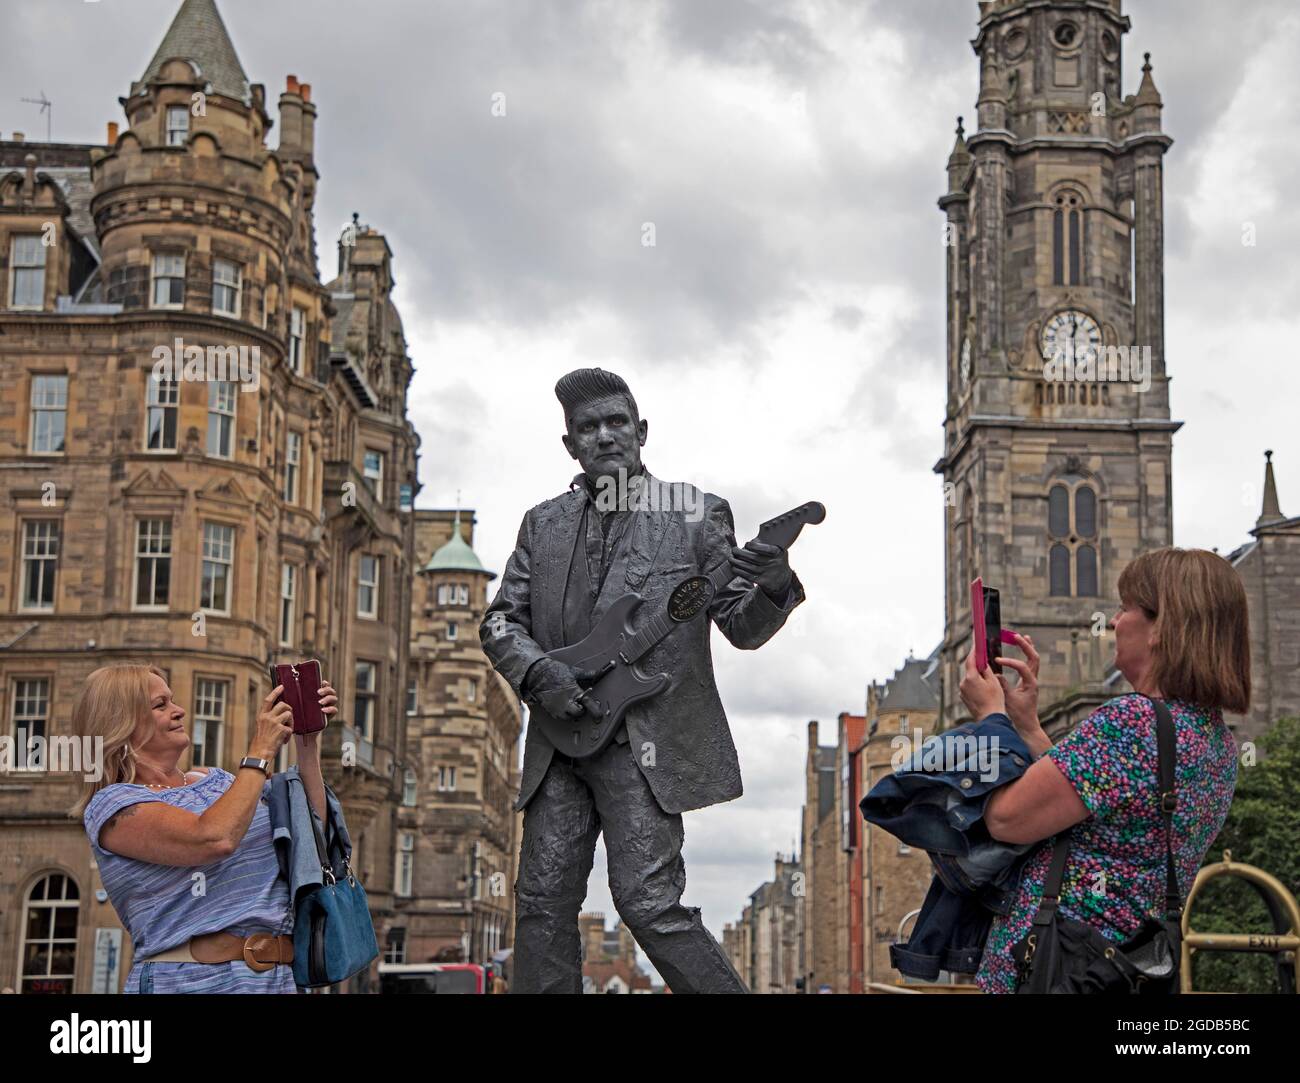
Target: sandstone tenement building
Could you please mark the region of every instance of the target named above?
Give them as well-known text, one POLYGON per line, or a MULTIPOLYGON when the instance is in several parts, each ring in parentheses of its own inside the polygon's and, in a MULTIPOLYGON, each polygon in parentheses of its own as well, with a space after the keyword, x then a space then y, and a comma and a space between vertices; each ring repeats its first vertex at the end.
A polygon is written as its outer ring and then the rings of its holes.
MULTIPOLYGON (((340 694, 340 712, 323 740, 325 774, 346 805, 356 868, 369 895, 384 959, 423 961, 452 943, 476 963, 509 943, 508 902, 489 893, 502 876, 512 882, 515 841, 509 794, 519 711, 478 654, 477 635, 458 654, 427 646, 426 591, 443 592, 443 571, 417 566, 417 524, 450 534, 449 516, 416 517, 418 437, 406 414, 412 366, 393 292, 392 254, 383 235, 354 218, 339 237, 337 278, 325 282, 318 272, 314 219, 316 110, 309 85, 289 76, 276 104, 246 75, 214 0, 184 0, 148 66, 122 99, 126 125, 110 124, 102 146, 0 141, 0 544, 0 733, 50 738, 65 733, 84 676, 105 663, 147 660, 165 670, 194 734, 188 764, 233 767, 244 754, 271 662, 316 657, 340 694), (454 794, 477 794, 458 827, 438 835, 424 860, 406 843, 454 794), (425 922, 423 894, 452 901, 454 910, 425 922), (478 742, 468 760, 438 735, 478 742), (437 783, 443 764, 461 773, 456 788, 437 783), (482 838, 478 849, 452 837, 458 829, 482 838), (278 109, 278 145, 270 148, 271 109, 278 109), (155 369, 171 356, 193 368, 155 369)), ((131 947, 102 889, 79 821, 70 815, 80 775, 15 772, 0 777, 0 985, 24 992, 115 991, 131 966, 131 947)), ((468 628, 482 602, 483 576, 470 573, 474 598, 456 597, 468 628)), ((372 987, 373 969, 349 983, 356 992, 372 987)))

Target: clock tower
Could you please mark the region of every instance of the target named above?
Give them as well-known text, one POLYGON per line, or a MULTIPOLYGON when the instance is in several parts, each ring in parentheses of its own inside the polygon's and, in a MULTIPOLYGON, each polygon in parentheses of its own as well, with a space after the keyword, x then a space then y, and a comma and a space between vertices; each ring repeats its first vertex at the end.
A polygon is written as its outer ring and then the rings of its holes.
POLYGON ((980 4, 978 32, 972 44, 981 68, 976 120, 969 135, 959 119, 943 197, 947 292, 947 402, 943 458, 934 467, 944 478, 946 541, 945 637, 941 650, 942 722, 949 726, 966 716, 956 690, 971 642, 970 582, 976 575, 1000 591, 1004 626, 1031 634, 1042 656, 1040 715, 1058 734, 1093 703, 1127 687, 1103 681, 1113 662, 1113 639, 1105 624, 1116 608, 1118 574, 1139 552, 1171 543, 1171 439, 1181 423, 1170 420, 1163 327, 1163 157, 1172 140, 1161 131, 1161 99, 1154 85, 1149 54, 1137 92, 1121 98, 1122 47, 1130 23, 1117 0, 995 0, 980 4))

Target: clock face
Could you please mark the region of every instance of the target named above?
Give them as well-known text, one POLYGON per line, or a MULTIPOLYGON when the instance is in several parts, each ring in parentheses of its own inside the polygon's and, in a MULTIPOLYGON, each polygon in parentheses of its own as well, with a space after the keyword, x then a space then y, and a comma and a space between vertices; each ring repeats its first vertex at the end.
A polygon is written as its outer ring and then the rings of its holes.
POLYGON ((1094 357, 1099 353, 1102 343, 1100 328, 1092 317, 1080 310, 1064 309, 1049 317, 1043 328, 1041 336, 1041 351, 1045 360, 1059 359, 1082 360, 1090 354, 1094 357))
POLYGON ((965 338, 962 345, 960 359, 960 374, 962 385, 968 384, 970 379, 972 363, 972 352, 969 338, 965 338))

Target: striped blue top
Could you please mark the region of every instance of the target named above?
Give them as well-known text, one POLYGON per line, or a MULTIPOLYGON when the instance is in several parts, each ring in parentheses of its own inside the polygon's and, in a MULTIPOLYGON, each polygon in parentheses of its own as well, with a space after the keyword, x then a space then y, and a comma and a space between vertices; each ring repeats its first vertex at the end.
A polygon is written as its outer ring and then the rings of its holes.
POLYGON ((187 993, 297 993, 290 964, 280 964, 259 974, 240 960, 216 964, 167 962, 141 965, 140 959, 181 945, 196 935, 225 930, 244 937, 258 931, 291 934, 293 921, 288 886, 280 875, 265 798, 268 781, 249 828, 236 851, 227 859, 199 866, 170 866, 132 859, 104 850, 99 844, 100 829, 116 813, 133 803, 164 802, 199 815, 220 798, 235 779, 229 772, 214 767, 202 778, 186 786, 154 790, 141 784, 121 783, 106 786, 94 796, 85 810, 84 824, 104 887, 132 941, 135 959, 124 992, 187 993))

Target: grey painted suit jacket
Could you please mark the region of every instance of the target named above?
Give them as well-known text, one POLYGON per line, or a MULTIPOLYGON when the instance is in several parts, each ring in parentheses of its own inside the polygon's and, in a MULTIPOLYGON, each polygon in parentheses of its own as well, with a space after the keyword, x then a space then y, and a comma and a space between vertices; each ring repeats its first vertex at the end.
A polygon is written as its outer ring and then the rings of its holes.
MULTIPOLYGON (((637 663, 644 674, 671 673, 674 682, 663 693, 628 708, 626 724, 631 747, 658 803, 670 815, 734 799, 743 793, 738 758, 714 678, 710 646, 710 622, 699 618, 680 625, 637 663)), ((497 593, 480 626, 480 638, 487 657, 522 699, 521 684, 532 662, 563 645, 562 601, 586 495, 581 486, 533 507, 525 514, 497 593)), ((726 500, 685 483, 659 483, 646 471, 647 481, 659 486, 660 509, 631 510, 630 542, 610 568, 591 615, 593 628, 615 600, 633 590, 646 600, 634 619, 639 626, 662 610, 672 589, 687 576, 710 573, 728 559, 735 541, 733 515, 726 500)), ((761 588, 734 577, 710 604, 709 617, 736 648, 756 650, 779 630, 795 607, 806 599, 797 575, 781 608, 761 588)), ((544 778, 555 749, 538 727, 527 727, 523 772, 516 810, 524 808, 544 778)))

